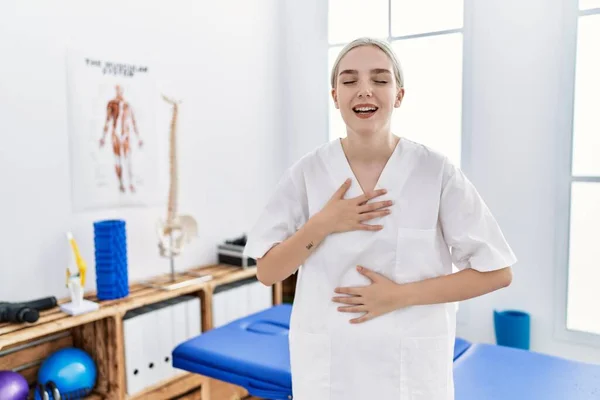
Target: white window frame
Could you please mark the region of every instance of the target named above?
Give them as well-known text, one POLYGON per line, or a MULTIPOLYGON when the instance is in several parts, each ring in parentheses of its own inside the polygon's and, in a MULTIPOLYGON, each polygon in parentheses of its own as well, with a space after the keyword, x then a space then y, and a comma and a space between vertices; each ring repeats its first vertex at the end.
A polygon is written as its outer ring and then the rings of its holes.
POLYGON ((560 133, 557 143, 557 163, 555 171, 557 182, 556 204, 555 213, 557 220, 557 227, 555 243, 555 275, 556 279, 554 308, 556 311, 554 329, 556 338, 562 341, 600 348, 600 334, 569 330, 567 326, 567 313, 569 266, 571 192, 573 182, 593 182, 600 185, 600 176, 572 176, 572 165, 575 87, 576 79, 576 60, 578 24, 581 17, 600 14, 600 8, 579 11, 579 1, 564 1, 564 42, 561 46, 564 50, 560 87, 560 95, 563 101, 558 103, 560 107, 559 120, 560 133))
MULTIPOLYGON (((385 39, 390 43, 396 41, 448 34, 461 33, 463 38, 462 63, 462 88, 461 135, 461 147, 460 168, 468 172, 470 171, 471 163, 471 123, 470 114, 472 98, 471 69, 470 56, 472 47, 471 36, 473 0, 463 0, 463 28, 429 32, 417 34, 400 36, 392 36, 392 4, 393 0, 388 0, 388 34, 385 39)), ((326 141, 331 140, 330 124, 331 116, 328 109, 328 123, 326 131, 326 141)), ((348 43, 331 43, 328 38, 328 53, 331 48, 336 47, 343 46, 348 43)), ((326 17, 329 22, 329 10, 326 17)))

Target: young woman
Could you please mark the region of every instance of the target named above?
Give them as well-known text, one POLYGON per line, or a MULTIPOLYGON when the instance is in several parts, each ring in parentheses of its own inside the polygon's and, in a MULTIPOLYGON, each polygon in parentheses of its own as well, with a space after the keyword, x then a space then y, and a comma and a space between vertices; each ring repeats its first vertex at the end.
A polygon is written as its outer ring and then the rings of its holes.
POLYGON ((339 54, 331 73, 332 97, 346 124, 347 136, 324 144, 307 154, 286 171, 248 237, 245 254, 258 260, 258 279, 266 285, 272 285, 299 271, 289 333, 293 396, 295 400, 368 400, 373 399, 452 400, 454 396, 452 367, 455 336, 456 302, 486 294, 511 284, 511 266, 517 261, 497 223, 479 194, 460 169, 450 163, 447 157, 423 145, 393 134, 390 128, 392 111, 400 106, 404 95, 402 70, 395 54, 386 42, 362 37, 347 45, 339 54), (453 273, 453 263, 459 271, 453 273))

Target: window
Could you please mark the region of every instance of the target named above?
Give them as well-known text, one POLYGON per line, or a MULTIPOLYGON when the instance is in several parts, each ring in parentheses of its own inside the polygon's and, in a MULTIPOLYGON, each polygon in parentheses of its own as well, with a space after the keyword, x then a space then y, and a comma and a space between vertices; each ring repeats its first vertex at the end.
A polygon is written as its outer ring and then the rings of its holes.
POLYGON ((570 199, 568 232, 568 262, 566 320, 566 330, 595 335, 600 335, 600 315, 598 308, 600 301, 600 236, 598 232, 600 221, 600 114, 597 96, 600 91, 600 41, 600 0, 580 0, 577 21, 575 56, 572 126, 570 186, 570 199))
MULTIPOLYGON (((398 55, 405 76, 405 95, 401 107, 395 110, 392 119, 392 129, 396 134, 429 146, 448 156, 455 164, 460 165, 461 154, 463 49, 463 0, 421 0, 417 2, 409 0, 371 0, 367 3, 363 0, 329 0, 329 72, 342 46, 358 37, 372 36, 388 40, 398 55)), ((329 117, 329 139, 346 136, 345 125, 338 111, 330 100, 329 117)))

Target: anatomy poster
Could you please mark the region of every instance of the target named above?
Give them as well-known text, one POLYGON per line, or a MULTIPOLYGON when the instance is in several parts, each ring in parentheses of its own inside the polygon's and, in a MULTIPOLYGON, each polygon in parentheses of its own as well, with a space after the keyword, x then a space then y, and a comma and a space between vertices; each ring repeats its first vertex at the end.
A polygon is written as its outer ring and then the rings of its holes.
POLYGON ((159 189, 161 159, 158 149, 155 115, 156 100, 158 95, 151 65, 126 59, 115 59, 71 50, 67 56, 68 68, 67 74, 68 94, 69 142, 71 158, 71 172, 74 210, 78 211, 105 208, 144 206, 154 203, 159 189))

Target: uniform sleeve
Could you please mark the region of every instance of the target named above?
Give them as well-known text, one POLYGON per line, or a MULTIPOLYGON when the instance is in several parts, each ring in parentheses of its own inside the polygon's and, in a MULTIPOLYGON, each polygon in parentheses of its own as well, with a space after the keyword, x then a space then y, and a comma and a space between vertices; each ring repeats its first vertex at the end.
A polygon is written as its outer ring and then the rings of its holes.
POLYGON ((275 245, 282 242, 292 235, 306 222, 305 211, 306 197, 305 190, 299 190, 293 179, 290 168, 283 175, 274 190, 254 225, 248 234, 246 245, 244 249, 244 255, 256 259, 262 257, 275 245))
POLYGON ((449 245, 453 263, 460 270, 471 268, 482 272, 496 270, 512 265, 517 261, 516 257, 507 242, 498 224, 485 203, 473 185, 459 168, 447 162, 444 171, 444 182, 441 196, 440 209, 440 221, 443 234, 447 244, 449 245))

